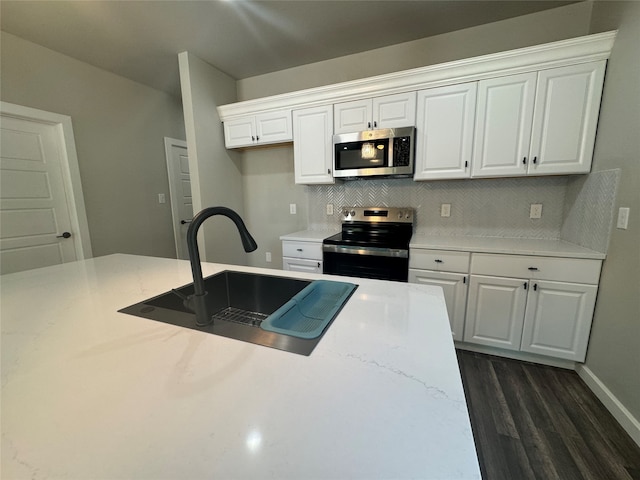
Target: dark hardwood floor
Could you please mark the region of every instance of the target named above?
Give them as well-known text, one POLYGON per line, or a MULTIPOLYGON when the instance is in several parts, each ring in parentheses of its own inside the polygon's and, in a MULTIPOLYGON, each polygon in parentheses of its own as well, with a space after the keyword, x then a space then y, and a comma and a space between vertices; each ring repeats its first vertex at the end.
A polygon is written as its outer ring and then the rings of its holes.
POLYGON ((605 408, 574 371, 539 365, 466 351, 457 350, 458 357, 483 479, 490 480, 558 479, 562 480, 577 479, 610 480, 625 479, 640 480, 640 449, 605 408))

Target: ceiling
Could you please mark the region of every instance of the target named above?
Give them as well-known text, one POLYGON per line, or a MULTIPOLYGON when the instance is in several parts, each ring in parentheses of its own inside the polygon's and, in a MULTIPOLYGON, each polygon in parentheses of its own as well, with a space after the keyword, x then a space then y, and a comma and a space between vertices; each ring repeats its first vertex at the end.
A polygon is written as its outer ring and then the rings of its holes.
POLYGON ((179 95, 178 53, 188 51, 235 78, 240 79, 457 30, 574 3, 579 0, 342 0, 295 0, 127 1, 97 0, 47 1, 2 0, 0 4, 1 30, 93 65, 166 92, 179 95))

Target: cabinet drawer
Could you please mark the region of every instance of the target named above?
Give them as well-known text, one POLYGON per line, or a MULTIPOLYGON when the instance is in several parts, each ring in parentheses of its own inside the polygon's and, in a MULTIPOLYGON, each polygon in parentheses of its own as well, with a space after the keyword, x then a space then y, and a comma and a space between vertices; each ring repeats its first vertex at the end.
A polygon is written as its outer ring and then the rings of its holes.
POLYGON ((438 250, 420 249, 411 249, 409 263, 410 268, 423 269, 451 272, 468 273, 469 269, 469 264, 470 252, 462 252, 438 250))
POLYGON ((282 243, 283 253, 283 257, 303 258, 317 260, 322 260, 322 242, 306 242, 284 241, 282 243))
POLYGON ((486 275, 530 279, 571 282, 587 284, 598 284, 602 260, 566 258, 531 256, 483 254, 472 254, 470 273, 478 275, 486 275))

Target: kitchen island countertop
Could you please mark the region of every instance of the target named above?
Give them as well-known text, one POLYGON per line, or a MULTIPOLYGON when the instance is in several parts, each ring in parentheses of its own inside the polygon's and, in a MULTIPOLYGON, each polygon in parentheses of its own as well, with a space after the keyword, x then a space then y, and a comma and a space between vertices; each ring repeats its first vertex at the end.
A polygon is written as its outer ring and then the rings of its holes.
MULTIPOLYGON (((210 478, 391 478, 462 479, 481 478, 442 291, 434 287, 351 278, 360 285, 309 357, 298 355, 118 313, 118 309, 191 282, 189 262, 118 254, 0 277, 2 300, 2 478, 107 478, 111 479, 210 478)), ((203 263, 205 276, 227 269, 311 279, 330 276, 203 263)))

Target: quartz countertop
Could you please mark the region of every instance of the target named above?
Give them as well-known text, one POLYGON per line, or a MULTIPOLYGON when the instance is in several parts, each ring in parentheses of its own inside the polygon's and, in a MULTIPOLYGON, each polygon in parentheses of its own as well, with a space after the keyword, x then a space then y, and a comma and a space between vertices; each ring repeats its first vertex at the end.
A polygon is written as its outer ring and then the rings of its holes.
POLYGON ((360 285, 309 357, 298 355, 118 313, 119 309, 191 282, 189 262, 120 254, 1 276, 2 352, 2 478, 112 479, 209 478, 364 478, 479 479, 480 474, 462 385, 441 288, 430 286, 202 263, 205 276, 227 269, 310 279, 326 278, 352 281, 360 285))
POLYGON ((572 243, 560 240, 551 240, 519 238, 484 237, 462 236, 435 236, 414 234, 410 243, 410 248, 416 248, 446 250, 463 251, 479 253, 487 253, 544 256, 571 258, 600 259, 605 259, 606 254, 585 248, 572 243))
POLYGON ((326 238, 332 236, 340 231, 336 229, 334 230, 305 230, 292 233, 280 236, 280 240, 292 241, 315 242, 321 242, 326 238))

